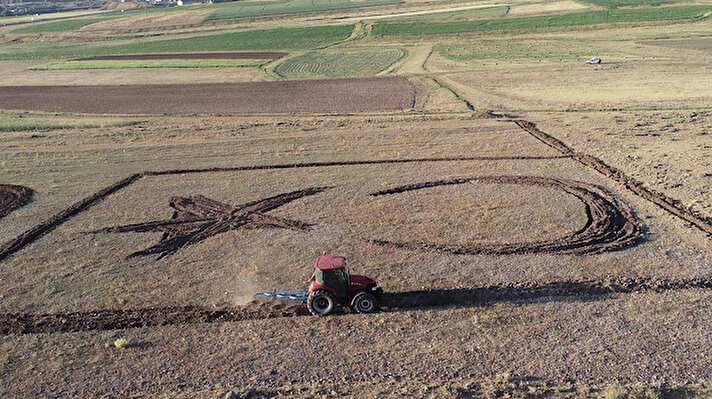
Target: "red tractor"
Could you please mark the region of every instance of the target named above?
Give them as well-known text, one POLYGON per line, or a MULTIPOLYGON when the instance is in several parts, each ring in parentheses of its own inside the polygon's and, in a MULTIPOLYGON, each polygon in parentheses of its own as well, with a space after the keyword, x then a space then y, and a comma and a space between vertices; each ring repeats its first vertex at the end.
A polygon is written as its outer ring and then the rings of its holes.
POLYGON ((344 306, 350 306, 360 313, 372 313, 379 309, 378 300, 382 290, 373 279, 359 275, 350 275, 346 268, 346 259, 341 256, 324 256, 317 257, 315 269, 310 281, 306 303, 310 312, 315 315, 324 316, 332 313, 337 303, 344 306))
POLYGON ((353 307, 358 313, 372 313, 379 309, 378 300, 383 291, 373 279, 359 275, 350 275, 345 267, 346 259, 341 256, 328 256, 324 255, 317 258, 314 272, 311 277, 308 290, 303 289, 279 292, 259 292, 255 294, 255 299, 262 297, 284 299, 288 299, 294 302, 306 303, 309 310, 312 314, 322 316, 332 314, 337 304, 353 307))

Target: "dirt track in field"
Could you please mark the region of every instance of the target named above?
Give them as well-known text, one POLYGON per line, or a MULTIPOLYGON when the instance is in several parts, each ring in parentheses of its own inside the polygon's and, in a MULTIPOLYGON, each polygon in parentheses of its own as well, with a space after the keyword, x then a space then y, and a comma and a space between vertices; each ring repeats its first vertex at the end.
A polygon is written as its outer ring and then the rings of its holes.
POLYGON ((497 255, 535 253, 581 254, 606 252, 621 249, 635 244, 642 237, 643 227, 631 208, 626 204, 615 199, 612 194, 597 186, 577 181, 530 176, 488 176, 426 182, 398 187, 370 194, 374 196, 391 195, 434 187, 474 183, 497 184, 514 184, 558 189, 576 197, 584 203, 588 219, 583 228, 565 236, 542 241, 517 243, 499 244, 475 243, 463 245, 445 245, 422 242, 395 242, 384 240, 372 240, 376 244, 390 247, 414 250, 424 250, 457 254, 474 255, 497 255))
POLYGON ((582 164, 592 168, 605 176, 614 180, 623 185, 629 190, 635 194, 655 204, 675 216, 684 220, 707 234, 712 234, 712 219, 703 216, 695 212, 678 201, 664 194, 651 189, 646 188, 642 183, 625 175, 622 171, 607 164, 601 160, 590 155, 577 153, 571 148, 559 140, 539 130, 534 123, 523 120, 515 120, 514 122, 524 130, 550 147, 560 152, 564 155, 570 156, 582 164))
POLYGON ((15 209, 21 207, 31 200, 34 191, 27 187, 15 185, 0 184, 0 218, 5 216, 15 209))
POLYGON ((75 61, 128 60, 155 60, 178 59, 266 59, 275 60, 287 56, 286 52, 207 52, 205 53, 170 53, 148 54, 138 54, 116 55, 99 56, 75 59, 75 61))
MULTIPOLYGON (((22 314, 16 313, 0 314, 0 336, 7 335, 105 330, 184 324, 226 322, 308 315, 305 305, 287 301, 280 303, 276 302, 256 303, 236 308, 209 309, 195 306, 146 308, 142 309, 108 310, 54 314, 22 314)), ((588 300, 615 294, 627 294, 635 292, 660 292, 687 289, 712 289, 712 279, 706 278, 678 280, 621 277, 609 280, 583 281, 560 281, 541 284, 526 282, 457 289, 441 289, 388 293, 382 295, 381 304, 384 311, 392 311, 445 306, 478 306, 496 302, 533 301, 545 298, 560 298, 581 297, 588 300)))
POLYGON ((10 86, 0 87, 0 109, 99 114, 142 114, 146 115, 217 114, 313 113, 342 113, 409 110, 414 106, 416 93, 415 86, 403 77, 374 77, 370 78, 299 80, 287 81, 247 82, 226 84, 129 85, 99 86, 10 86))

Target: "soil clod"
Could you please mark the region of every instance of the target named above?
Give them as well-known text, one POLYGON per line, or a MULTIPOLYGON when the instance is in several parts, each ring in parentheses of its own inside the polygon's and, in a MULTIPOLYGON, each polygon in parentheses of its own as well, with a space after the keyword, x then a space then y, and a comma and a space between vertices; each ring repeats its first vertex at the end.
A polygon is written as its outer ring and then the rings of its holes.
POLYGON ((24 205, 30 201, 33 194, 33 190, 27 187, 15 185, 0 184, 0 218, 5 216, 15 209, 24 205))

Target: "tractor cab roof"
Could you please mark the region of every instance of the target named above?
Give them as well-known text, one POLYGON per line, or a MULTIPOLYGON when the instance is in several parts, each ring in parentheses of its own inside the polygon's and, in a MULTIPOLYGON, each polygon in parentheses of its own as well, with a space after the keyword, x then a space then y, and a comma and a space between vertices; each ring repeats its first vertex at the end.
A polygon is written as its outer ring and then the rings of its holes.
POLYGON ((315 268, 321 271, 344 269, 346 261, 344 256, 327 256, 326 255, 317 257, 316 264, 315 268))

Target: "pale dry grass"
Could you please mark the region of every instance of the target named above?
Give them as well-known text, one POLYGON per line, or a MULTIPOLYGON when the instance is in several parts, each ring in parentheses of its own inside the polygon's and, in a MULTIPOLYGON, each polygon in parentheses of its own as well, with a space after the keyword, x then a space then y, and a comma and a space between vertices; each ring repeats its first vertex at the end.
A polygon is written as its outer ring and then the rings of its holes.
POLYGON ((465 103, 456 97, 452 91, 443 87, 431 78, 424 76, 412 76, 408 79, 416 86, 417 93, 414 108, 416 111, 453 113, 464 112, 470 112, 465 103))
POLYGON ((185 11, 176 11, 161 13, 150 13, 143 15, 138 12, 134 15, 127 17, 98 22, 83 27, 78 30, 81 32, 108 31, 120 31, 142 29, 149 29, 173 27, 180 27, 186 25, 193 25, 200 24, 212 10, 208 8, 185 11))
POLYGON ((592 8, 591 4, 570 0, 562 0, 560 1, 538 3, 534 3, 516 4, 511 7, 508 14, 512 16, 520 16, 541 14, 550 13, 573 12, 592 8))
POLYGON ((462 86, 465 96, 480 107, 488 109, 517 110, 556 110, 682 108, 708 107, 712 102, 712 68, 706 63, 652 61, 613 62, 599 66, 578 65, 516 67, 506 70, 467 72, 451 74, 446 77, 462 86), (481 92, 486 93, 490 98, 480 97, 481 92))
POLYGON ((400 74, 420 74, 425 72, 424 68, 424 64, 432 51, 432 45, 422 45, 420 46, 410 47, 406 48, 408 53, 405 59, 402 60, 396 67, 393 73, 400 74))
POLYGON ((709 110, 703 111, 687 111, 575 113, 543 115, 532 116, 541 122, 540 126, 576 149, 592 154, 619 168, 632 177, 641 181, 648 187, 662 192, 674 198, 681 200, 683 204, 708 217, 712 217, 712 114, 709 110))
POLYGON ((152 84, 210 83, 228 83, 273 80, 262 71, 262 69, 254 67, 224 68, 184 68, 160 70, 130 68, 126 69, 96 70, 64 70, 48 71, 28 70, 28 68, 43 64, 42 60, 32 62, 18 61, 0 61, 0 70, 7 78, 0 81, 0 85, 7 86, 81 85, 152 84))

